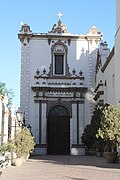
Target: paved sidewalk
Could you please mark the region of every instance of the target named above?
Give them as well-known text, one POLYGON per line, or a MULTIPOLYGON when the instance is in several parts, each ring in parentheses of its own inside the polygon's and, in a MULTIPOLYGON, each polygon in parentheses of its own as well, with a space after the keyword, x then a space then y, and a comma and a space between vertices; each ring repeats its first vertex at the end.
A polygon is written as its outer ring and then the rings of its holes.
POLYGON ((32 157, 20 167, 18 167, 12 166, 4 170, 1 176, 0 180, 120 180, 120 164, 109 164, 102 158, 91 156, 34 156, 36 157, 32 157))

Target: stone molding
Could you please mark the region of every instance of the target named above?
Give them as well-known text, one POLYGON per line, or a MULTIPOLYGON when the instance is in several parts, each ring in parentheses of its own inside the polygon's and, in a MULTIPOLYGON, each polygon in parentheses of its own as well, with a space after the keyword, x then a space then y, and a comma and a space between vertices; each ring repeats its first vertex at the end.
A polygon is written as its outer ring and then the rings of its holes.
POLYGON ((57 101, 47 101, 47 117, 49 113, 49 112, 51 109, 52 108, 55 106, 60 105, 66 107, 68 110, 71 118, 72 116, 72 103, 69 101, 59 101, 55 100, 57 101))
POLYGON ((30 46, 28 45, 26 46, 22 46, 21 55, 21 82, 20 97, 20 106, 23 113, 25 112, 26 123, 27 121, 28 123, 28 118, 29 120, 28 116, 29 112, 28 113, 29 109, 29 86, 30 80, 29 82, 30 74, 30 46), (26 96, 26 100, 25 98, 26 96))

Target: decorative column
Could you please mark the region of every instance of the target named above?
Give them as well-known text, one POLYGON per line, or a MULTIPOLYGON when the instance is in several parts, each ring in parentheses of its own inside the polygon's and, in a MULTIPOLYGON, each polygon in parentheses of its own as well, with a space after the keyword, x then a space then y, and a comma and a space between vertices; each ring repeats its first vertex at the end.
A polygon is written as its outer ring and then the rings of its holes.
POLYGON ((45 155, 47 153, 46 142, 46 102, 43 101, 42 103, 41 99, 39 102, 36 102, 36 109, 38 109, 36 113, 37 114, 36 117, 36 122, 34 122, 35 124, 35 133, 34 131, 36 143, 35 150, 35 155, 45 155))
POLYGON ((30 124, 32 128, 32 130, 31 130, 35 138, 35 142, 38 146, 39 145, 39 141, 40 137, 39 139, 40 134, 39 127, 39 120, 40 122, 39 112, 41 111, 40 108, 40 102, 39 104, 38 102, 34 104, 35 108, 35 116, 33 117, 35 117, 34 121, 31 121, 30 124))
POLYGON ((77 143, 77 104, 75 103, 73 104, 72 105, 72 146, 76 145, 77 143))
POLYGON ((39 129, 38 132, 39 130, 39 146, 41 146, 41 142, 42 130, 42 104, 40 100, 39 103, 39 127, 38 125, 39 129))
POLYGON ((42 113, 41 126, 41 145, 46 145, 46 102, 43 102, 42 105, 42 113))
POLYGON ((79 102, 77 102, 74 104, 72 104, 72 128, 73 126, 72 131, 72 141, 71 154, 74 155, 85 155, 85 151, 84 147, 81 142, 81 136, 83 131, 84 125, 83 107, 83 101, 81 102, 77 101, 79 102))
POLYGON ((84 107, 83 103, 81 104, 79 104, 79 144, 81 144, 81 136, 83 132, 84 128, 84 114, 83 113, 84 109, 83 105, 84 107))
POLYGON ((30 30, 30 26, 29 26, 26 24, 22 24, 20 32, 18 35, 19 40, 20 38, 21 44, 21 77, 20 98, 20 106, 23 113, 25 112, 26 118, 26 122, 27 124, 31 123, 29 121, 29 93, 30 77, 30 47, 29 42, 32 36, 32 31, 30 30))

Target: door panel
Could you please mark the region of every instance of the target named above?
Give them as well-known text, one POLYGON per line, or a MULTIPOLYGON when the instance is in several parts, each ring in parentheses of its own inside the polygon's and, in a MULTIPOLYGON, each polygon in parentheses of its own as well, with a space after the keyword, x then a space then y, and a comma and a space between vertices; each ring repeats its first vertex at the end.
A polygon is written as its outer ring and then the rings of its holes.
POLYGON ((66 116, 50 116, 48 119, 48 134, 47 139, 48 141, 47 146, 48 154, 61 154, 61 155, 65 154, 69 154, 70 152, 70 118, 66 116))

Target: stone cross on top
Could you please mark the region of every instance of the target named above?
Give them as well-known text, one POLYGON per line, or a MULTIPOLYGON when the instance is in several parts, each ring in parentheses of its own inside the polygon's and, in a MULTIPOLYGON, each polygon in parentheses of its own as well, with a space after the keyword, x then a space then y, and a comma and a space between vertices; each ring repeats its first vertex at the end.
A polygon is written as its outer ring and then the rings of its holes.
POLYGON ((60 18, 64 15, 60 12, 58 13, 57 14, 59 21, 60 19, 60 18))

